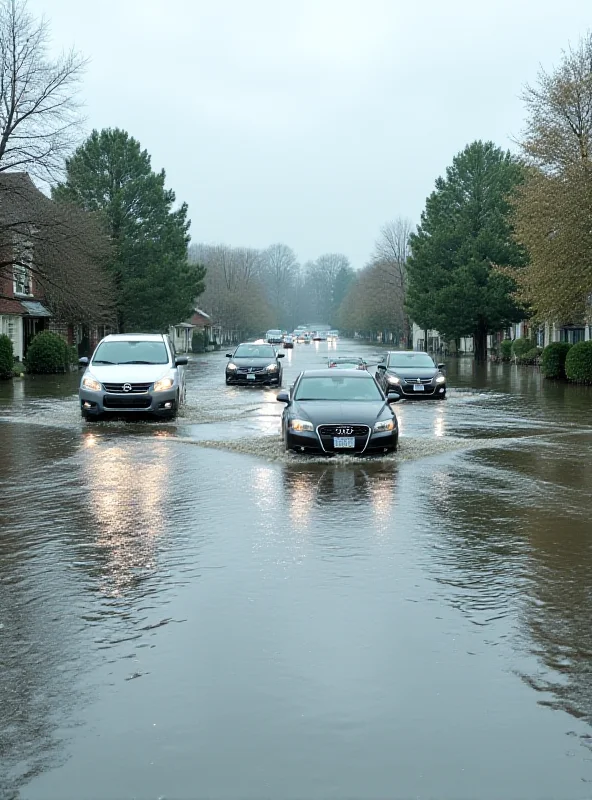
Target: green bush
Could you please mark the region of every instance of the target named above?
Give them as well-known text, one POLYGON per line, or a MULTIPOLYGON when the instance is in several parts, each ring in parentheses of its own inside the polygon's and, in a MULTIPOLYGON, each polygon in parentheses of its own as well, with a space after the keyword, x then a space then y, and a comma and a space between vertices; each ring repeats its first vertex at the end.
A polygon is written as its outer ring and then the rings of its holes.
POLYGON ((587 341, 578 343, 572 346, 567 354, 565 362, 565 370, 568 380, 578 383, 592 384, 592 341, 587 341))
POLYGON ((501 341, 499 348, 501 358, 505 361, 509 361, 512 355, 512 347, 513 343, 511 339, 506 339, 501 341))
POLYGON ((525 337, 515 339, 512 344, 512 352, 514 356, 518 359, 522 358, 526 353, 530 351, 535 347, 535 343, 529 338, 523 338, 525 337))
POLYGON ((541 356, 542 351, 539 347, 535 347, 525 353, 518 359, 520 363, 525 364, 535 364, 541 356))
POLYGON ((205 352, 205 348, 206 346, 205 341, 204 332, 199 330, 193 331, 192 339, 192 343, 191 348, 193 353, 201 353, 205 352))
POLYGON ((572 345, 566 342, 554 342, 545 347, 542 354, 541 371, 545 378, 554 379, 566 379, 565 368, 566 357, 572 345))
POLYGON ((69 368, 70 358, 70 349, 65 340, 57 334, 47 331, 43 331, 35 336, 28 349, 26 360, 27 370, 32 373, 47 374, 64 372, 69 368))
POLYGON ((0 335, 0 379, 7 379, 13 376, 14 357, 13 354, 13 345, 11 339, 5 335, 0 335))

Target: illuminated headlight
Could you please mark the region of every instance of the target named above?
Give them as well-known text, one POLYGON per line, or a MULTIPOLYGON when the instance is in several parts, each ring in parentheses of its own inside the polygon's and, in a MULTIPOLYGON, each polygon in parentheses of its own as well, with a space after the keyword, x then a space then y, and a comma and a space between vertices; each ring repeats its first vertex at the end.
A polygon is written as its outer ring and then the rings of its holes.
POLYGON ((290 422, 290 426, 292 430, 297 431, 313 431, 314 429, 313 424, 308 421, 297 419, 292 419, 290 422))
POLYGON ((273 363, 266 367, 266 372, 274 372, 278 370, 278 368, 277 364, 273 363))
POLYGON ((231 362, 232 363, 228 363, 227 368, 227 370, 232 371, 238 370, 237 369, 237 365, 231 362))
POLYGON ((82 386, 87 389, 94 391, 101 391, 102 386, 99 382, 90 376, 85 376, 82 382, 82 386))
POLYGON ((164 391, 172 388, 174 384, 174 380, 168 376, 167 378, 163 378, 155 382, 153 387, 156 392, 160 391, 164 391))
POLYGON ((436 382, 437 384, 441 384, 445 383, 446 379, 447 378, 443 375, 440 375, 436 377, 436 382))
POLYGON ((378 421, 374 426, 374 432, 385 431, 390 431, 395 429, 395 423, 393 419, 387 419, 389 420, 378 421))
POLYGON ((389 376, 388 379, 388 383, 392 384, 393 385, 399 385, 401 381, 401 379, 397 376, 389 376))

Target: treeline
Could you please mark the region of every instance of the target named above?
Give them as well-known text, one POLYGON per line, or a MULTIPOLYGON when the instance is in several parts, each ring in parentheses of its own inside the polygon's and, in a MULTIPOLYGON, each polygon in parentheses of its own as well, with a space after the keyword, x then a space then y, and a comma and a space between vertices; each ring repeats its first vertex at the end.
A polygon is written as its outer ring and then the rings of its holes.
POLYGON ((355 276, 347 258, 341 254, 327 254, 301 265, 293 249, 281 242, 262 250, 224 245, 193 244, 189 250, 191 262, 203 266, 206 271, 205 291, 200 299, 204 309, 228 331, 234 331, 239 335, 254 335, 273 327, 291 330, 299 324, 313 321, 333 324, 340 306, 355 276))

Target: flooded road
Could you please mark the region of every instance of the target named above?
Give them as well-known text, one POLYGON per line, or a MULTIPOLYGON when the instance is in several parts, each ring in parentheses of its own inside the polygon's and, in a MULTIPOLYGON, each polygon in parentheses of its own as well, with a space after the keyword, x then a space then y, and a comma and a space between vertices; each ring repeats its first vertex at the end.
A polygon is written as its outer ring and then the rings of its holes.
MULTIPOLYGON (((35 377, 0 385, 0 799, 23 800, 254 798, 592 798, 592 390, 544 383, 534 368, 490 364, 478 370, 469 360, 449 361, 449 396, 445 401, 401 402, 395 406, 402 432, 400 453, 381 459, 309 459, 282 452, 276 390, 224 386, 224 352, 193 357, 188 371, 189 404, 176 422, 81 423, 75 394, 79 375, 35 377)), ((285 358, 285 387, 302 368, 325 365, 328 344, 300 345, 285 358)), ((343 341, 338 354, 364 355, 371 363, 377 349, 343 341)))

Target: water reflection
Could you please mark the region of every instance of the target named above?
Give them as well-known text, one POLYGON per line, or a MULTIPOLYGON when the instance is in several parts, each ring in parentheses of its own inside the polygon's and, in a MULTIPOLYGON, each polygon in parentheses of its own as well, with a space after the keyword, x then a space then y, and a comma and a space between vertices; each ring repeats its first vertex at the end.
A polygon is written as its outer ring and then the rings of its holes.
POLYGON ((165 531, 168 489, 173 473, 172 451, 167 447, 151 448, 140 457, 134 449, 119 442, 99 439, 95 433, 86 433, 82 440, 84 458, 84 473, 87 490, 88 507, 94 519, 95 543, 100 554, 101 570, 100 592, 108 596, 117 597, 129 587, 156 569, 156 543, 165 531))

